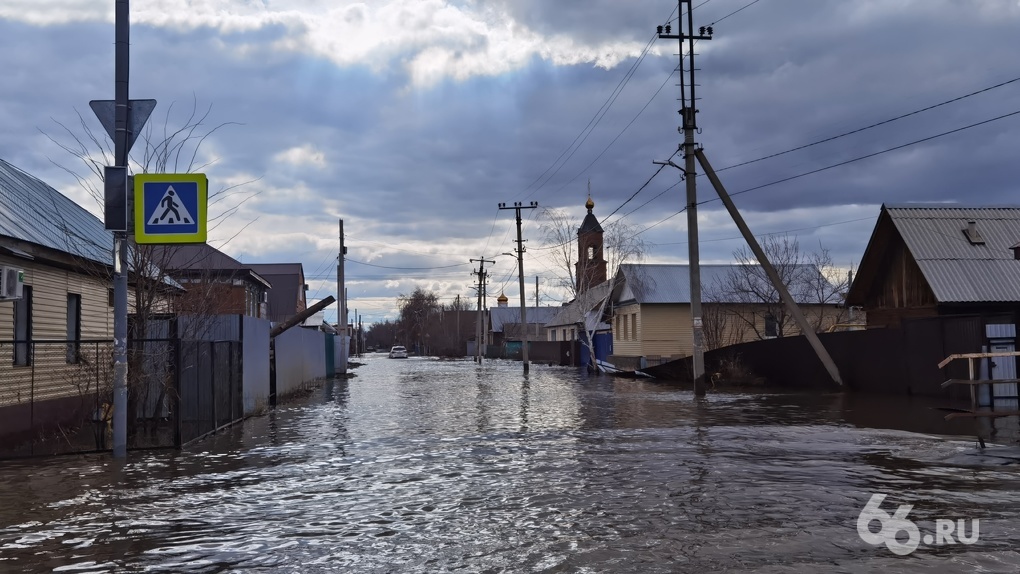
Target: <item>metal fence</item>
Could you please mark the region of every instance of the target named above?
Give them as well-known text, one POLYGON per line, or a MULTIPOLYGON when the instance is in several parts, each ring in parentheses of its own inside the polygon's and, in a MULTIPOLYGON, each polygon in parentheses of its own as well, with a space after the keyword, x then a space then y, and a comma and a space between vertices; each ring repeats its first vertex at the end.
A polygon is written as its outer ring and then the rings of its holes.
MULTIPOLYGON (((111 448, 112 394, 112 340, 88 341, 0 341, 0 457, 103 451, 111 448)), ((241 343, 236 341, 183 341, 176 339, 130 340, 128 351, 128 447, 133 449, 181 446, 242 418, 241 343)))

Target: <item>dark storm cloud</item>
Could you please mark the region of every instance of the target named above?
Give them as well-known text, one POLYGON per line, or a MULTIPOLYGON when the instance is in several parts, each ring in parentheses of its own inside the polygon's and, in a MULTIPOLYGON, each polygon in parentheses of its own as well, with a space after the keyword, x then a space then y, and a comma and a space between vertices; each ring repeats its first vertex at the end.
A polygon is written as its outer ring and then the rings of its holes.
MULTIPOLYGON (((567 64, 535 52, 508 71, 483 75, 483 64, 463 62, 474 75, 415 83, 426 46, 419 40, 385 50, 390 62, 336 60, 320 49, 301 51, 299 38, 310 24, 273 23, 235 28, 135 25, 132 32, 132 96, 158 98, 157 117, 173 102, 175 111, 212 104, 209 125, 232 121, 205 142, 207 172, 217 184, 260 178, 244 188, 257 192, 224 227, 225 238, 239 232, 223 249, 248 261, 300 261, 327 282, 336 248, 336 220, 344 217, 353 259, 383 267, 350 264, 359 295, 377 302, 412 290, 414 283, 432 279, 445 296, 467 295, 468 267, 444 267, 510 250, 511 213, 496 210, 498 202, 529 201, 569 210, 580 221, 589 178, 598 216, 605 218, 657 171, 651 160, 666 160, 679 144, 674 45, 659 39, 589 135, 587 129, 636 60, 630 57, 609 69, 596 65, 595 56, 623 43, 642 47, 674 7, 672 2, 506 2, 461 2, 459 6, 502 15, 497 22, 544 36, 543 49, 562 47, 563 38, 591 48, 592 58, 567 64)), ((715 22, 715 39, 698 45, 699 141, 717 169, 796 147, 938 103, 1019 76, 1014 53, 1020 10, 1014 2, 761 1, 724 20, 748 1, 714 0, 695 10, 696 26, 715 22)), ((789 230, 806 246, 826 245, 841 266, 860 260, 874 220, 881 202, 950 201, 984 204, 1015 203, 1019 116, 734 196, 756 234, 789 230)), ((53 119, 74 124, 73 107, 88 115, 87 100, 113 97, 113 29, 109 24, 76 23, 38 27, 0 20, 0 33, 11 42, 2 96, 0 155, 62 189, 73 189, 73 181, 47 159, 62 154, 37 132, 53 119)), ((719 174, 731 192, 739 192, 1020 110, 1019 82, 907 119, 719 174)), ((666 168, 612 220, 635 210, 623 220, 654 244, 649 260, 686 261, 686 215, 662 221, 684 206, 682 184, 653 199, 678 180, 677 170, 666 168)), ((725 262, 742 243, 705 179, 699 177, 704 259, 725 262)), ((528 271, 555 282, 554 264, 540 259, 540 214, 530 214, 528 271)), ((463 58, 494 48, 495 40, 480 28, 442 44, 463 58)), ((373 14, 363 10, 347 14, 368 24, 373 14)))

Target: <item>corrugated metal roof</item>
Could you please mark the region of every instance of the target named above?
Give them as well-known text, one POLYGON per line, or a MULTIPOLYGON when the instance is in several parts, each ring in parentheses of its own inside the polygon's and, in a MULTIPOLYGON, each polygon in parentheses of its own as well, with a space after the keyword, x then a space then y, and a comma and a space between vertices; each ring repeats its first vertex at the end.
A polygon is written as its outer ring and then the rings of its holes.
POLYGON ((990 302, 1020 302, 1020 261, 1015 260, 1011 247, 1020 241, 1020 207, 950 207, 943 205, 919 206, 885 206, 897 231, 903 239, 939 303, 990 302), (984 243, 973 244, 964 231, 970 221, 975 222, 975 227, 984 243))
POLYGON ((570 303, 559 308, 555 316, 544 324, 548 327, 555 326, 572 325, 585 321, 589 326, 602 301, 609 295, 613 282, 606 281, 591 288, 580 294, 570 303))
MULTIPOLYGON (((488 309, 490 313, 491 329, 494 332, 502 332, 504 323, 513 324, 518 324, 520 321, 520 307, 496 307, 488 309)), ((545 324, 550 320, 560 311, 560 307, 529 307, 526 307, 526 317, 528 324, 545 324)))
MULTIPOLYGON (((619 266, 627 287, 634 296, 634 300, 641 304, 682 304, 691 302, 690 283, 690 267, 686 264, 626 264, 619 266)), ((700 266, 702 293, 702 300, 724 303, 738 303, 742 301, 726 301, 722 288, 731 272, 741 268, 739 264, 706 264, 700 266)), ((817 303, 810 293, 798 293, 793 286, 788 286, 794 299, 799 303, 817 303)), ((805 270, 817 273, 817 269, 810 265, 801 265, 805 270)))
POLYGON ((70 199, 37 178, 0 159, 0 235, 24 241, 78 256, 108 265, 112 265, 113 234, 106 230, 103 222, 70 199))

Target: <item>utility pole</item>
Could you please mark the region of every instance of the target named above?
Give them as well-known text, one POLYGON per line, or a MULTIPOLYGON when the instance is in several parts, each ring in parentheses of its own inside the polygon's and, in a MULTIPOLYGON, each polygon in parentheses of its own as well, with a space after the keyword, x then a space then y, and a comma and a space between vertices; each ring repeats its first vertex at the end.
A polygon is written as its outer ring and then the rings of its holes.
POLYGON ((695 40, 710 40, 714 31, 711 26, 698 28, 699 34, 694 34, 691 0, 678 0, 681 14, 686 3, 687 9, 688 34, 684 34, 681 27, 680 34, 672 35, 669 24, 657 28, 659 38, 678 39, 680 43, 681 115, 683 120, 685 168, 681 168, 671 161, 653 163, 670 165, 682 170, 687 186, 688 241, 690 252, 691 310, 694 333, 693 359, 695 395, 703 395, 705 391, 702 321, 696 209, 697 203, 695 180, 696 176, 696 161, 701 164, 727 210, 800 328, 833 380, 837 385, 842 385, 841 377, 833 360, 808 322, 743 219, 709 162, 703 150, 699 149, 694 142, 694 134, 697 130, 696 115, 694 44, 695 40), (683 71, 683 40, 688 40, 690 98, 686 96, 683 71))
POLYGON ((516 213, 517 235, 517 250, 520 294, 521 308, 520 307, 522 342, 522 353, 523 371, 526 376, 529 372, 528 347, 528 326, 526 316, 526 297, 524 281, 523 254, 525 251, 524 241, 522 238, 522 226, 521 209, 534 209, 538 207, 538 203, 533 201, 528 205, 524 205, 520 202, 514 202, 514 206, 508 206, 504 203, 498 203, 499 209, 513 209, 516 213))
POLYGON ((347 315, 347 303, 344 271, 344 261, 347 250, 344 243, 343 220, 339 218, 339 246, 337 275, 338 291, 337 295, 338 303, 338 325, 341 331, 341 344, 340 373, 346 375, 349 349, 347 315))
POLYGON ((484 264, 488 262, 494 264, 495 261, 483 259, 470 259, 469 262, 480 262, 479 270, 473 273, 478 276, 478 295, 476 325, 476 339, 475 362, 480 364, 482 360, 483 315, 482 307, 483 299, 483 284, 486 273, 484 270, 484 264))
MULTIPOLYGON (((695 151, 696 113, 694 47, 695 40, 711 40, 712 28, 701 28, 698 35, 694 34, 691 0, 678 0, 679 17, 677 34, 673 34, 669 24, 657 26, 658 38, 678 40, 680 91, 682 130, 684 134, 683 148, 686 168, 682 168, 686 182, 686 206, 688 231, 689 267, 693 337, 692 358, 694 391, 697 396, 705 395, 704 337, 701 298, 701 281, 698 236, 695 151), (684 76, 684 40, 688 41, 687 52, 688 58, 690 94, 688 99, 684 76), (685 4, 688 34, 683 32, 683 17, 685 4)), ((666 163, 678 167, 669 161, 656 163, 666 163)))

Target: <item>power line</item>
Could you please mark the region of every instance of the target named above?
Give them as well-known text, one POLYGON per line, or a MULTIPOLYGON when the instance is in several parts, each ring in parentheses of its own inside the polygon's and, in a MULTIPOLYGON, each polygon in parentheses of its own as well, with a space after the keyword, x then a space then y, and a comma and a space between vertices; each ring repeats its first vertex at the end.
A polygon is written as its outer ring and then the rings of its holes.
POLYGON ((710 25, 714 26, 717 23, 730 17, 759 2, 761 0, 753 0, 753 1, 734 11, 712 22, 710 25))
POLYGON ((603 118, 631 78, 653 44, 655 40, 654 34, 646 44, 639 56, 592 118, 582 130, 549 167, 525 188, 525 192, 545 177, 545 180, 526 195, 525 199, 530 197, 545 185, 566 163, 580 147, 603 118), (559 165, 554 171, 552 167, 559 165))
POLYGON ((717 173, 727 170, 748 165, 787 154, 854 134, 934 109, 1013 83, 1020 81, 1020 77, 1018 77, 963 95, 929 106, 856 129, 809 143, 780 152, 775 153, 755 159, 717 169, 717 173))
MULTIPOLYGON (((927 137, 844 161, 806 172, 729 194, 730 196, 734 196, 797 179, 803 177, 887 153, 932 140, 1013 116, 1020 114, 1019 110, 982 121, 927 137)), ((698 202, 699 205, 718 200, 718 198, 698 202)))
POLYGON ((471 265, 468 263, 462 263, 443 266, 425 267, 407 267, 385 266, 368 263, 346 258, 345 261, 348 262, 377 268, 399 270, 429 270, 444 269, 462 267, 466 265, 471 265))
MULTIPOLYGON (((557 159, 522 191, 526 191, 545 178, 546 180, 524 197, 529 198, 551 180, 571 158, 594 130, 604 117, 645 58, 658 35, 653 34, 635 61, 589 122, 560 154, 557 159), (564 159, 564 157, 569 151, 569 155, 564 159), (554 172, 549 173, 555 167, 554 172)), ((634 118, 593 162, 598 160, 605 152, 630 126, 638 117, 634 118)), ((671 22, 679 6, 672 10, 667 20, 671 22)), ((663 87, 660 87, 645 106, 646 108, 663 87)), ((712 0, 706 0, 697 6, 701 7, 712 0)), ((570 181, 574 180, 578 176, 574 176, 570 181)))
MULTIPOLYGON (((873 157, 952 134, 1020 114, 1020 110, 1018 110, 979 122, 916 140, 886 149, 861 156, 789 177, 728 194, 732 197, 789 181, 873 157)), ((639 235, 686 211, 686 207, 634 234, 639 235)), ((700 201, 697 205, 701 205, 720 200, 717 198, 700 201)))
POLYGON ((635 234, 635 236, 640 235, 678 215, 682 214, 686 211, 686 207, 679 211, 643 229, 635 234))
POLYGON ((570 184, 590 169, 635 122, 654 100, 676 72, 675 68, 663 82, 639 111, 588 165, 557 189, 557 192, 561 191, 570 184))
MULTIPOLYGON (((840 225, 869 220, 875 220, 873 216, 828 223, 805 227, 757 234, 756 235, 760 237, 779 235, 840 225)), ((744 239, 743 235, 734 237, 707 239, 702 239, 699 241, 703 243, 710 242, 719 242, 744 239)), ((667 243, 658 243, 654 245, 661 246, 683 245, 688 242, 671 242, 667 243)))

